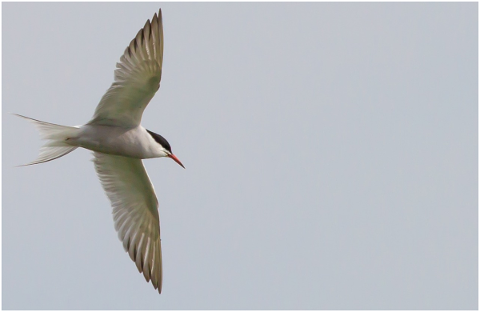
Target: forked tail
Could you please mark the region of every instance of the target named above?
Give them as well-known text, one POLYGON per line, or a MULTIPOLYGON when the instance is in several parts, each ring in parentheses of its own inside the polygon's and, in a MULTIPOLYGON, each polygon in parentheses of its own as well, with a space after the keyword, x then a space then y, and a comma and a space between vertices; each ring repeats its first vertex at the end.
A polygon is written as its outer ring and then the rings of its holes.
POLYGON ((66 143, 67 139, 73 137, 78 133, 79 129, 78 127, 64 126, 41 121, 17 114, 15 115, 26 119, 33 123, 39 131, 41 138, 48 141, 41 147, 38 158, 36 160, 22 166, 33 165, 50 161, 61 157, 71 152, 77 148, 76 146, 72 146, 66 143))

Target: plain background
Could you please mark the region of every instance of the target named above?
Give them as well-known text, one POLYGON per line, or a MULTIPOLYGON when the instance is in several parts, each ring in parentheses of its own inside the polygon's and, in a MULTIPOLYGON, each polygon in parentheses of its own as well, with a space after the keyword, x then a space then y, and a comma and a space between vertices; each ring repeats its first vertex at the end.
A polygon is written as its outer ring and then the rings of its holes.
POLYGON ((477 309, 477 3, 138 3, 69 3, 3 3, 3 309, 477 309), (27 167, 14 167, 36 158, 41 142, 32 124, 6 113, 13 112, 58 124, 77 125, 88 122, 100 98, 112 82, 114 67, 128 43, 161 6, 166 37, 162 86, 144 114, 143 126, 166 137, 187 170, 168 159, 147 160, 145 164, 159 197, 164 261, 164 288, 161 296, 143 279, 121 246, 113 227, 110 204, 95 176, 90 151, 80 150, 50 163, 27 167))

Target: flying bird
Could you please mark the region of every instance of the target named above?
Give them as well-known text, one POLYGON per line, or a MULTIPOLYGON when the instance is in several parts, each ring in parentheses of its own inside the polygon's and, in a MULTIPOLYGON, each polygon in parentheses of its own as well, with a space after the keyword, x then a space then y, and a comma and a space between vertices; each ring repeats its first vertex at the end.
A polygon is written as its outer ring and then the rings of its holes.
POLYGON ((63 156, 80 147, 93 151, 95 169, 104 190, 111 202, 114 225, 123 246, 147 281, 152 283, 160 294, 162 289, 162 260, 158 203, 154 188, 142 163, 142 159, 162 157, 169 157, 185 168, 178 158, 172 152, 171 146, 165 138, 141 126, 141 120, 144 110, 159 88, 162 73, 163 51, 164 46, 162 14, 161 9, 144 26, 130 43, 116 65, 113 83, 100 101, 91 120, 83 126, 62 126, 18 115, 34 123, 43 139, 48 141, 41 147, 38 159, 24 166, 47 162, 63 156))

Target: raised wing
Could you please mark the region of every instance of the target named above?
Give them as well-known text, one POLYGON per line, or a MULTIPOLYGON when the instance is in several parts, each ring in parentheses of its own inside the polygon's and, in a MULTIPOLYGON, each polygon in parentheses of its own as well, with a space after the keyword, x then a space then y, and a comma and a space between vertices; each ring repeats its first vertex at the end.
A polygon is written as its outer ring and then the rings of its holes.
POLYGON ((103 97, 97 107, 93 117, 89 124, 129 127, 134 127, 140 124, 142 116, 144 110, 159 88, 162 73, 163 51, 164 40, 163 39, 163 27, 161 10, 159 10, 158 17, 155 13, 151 23, 148 19, 145 25, 137 34, 125 51, 116 67, 114 78, 114 82, 103 97))
POLYGON ((162 263, 160 231, 158 209, 158 202, 152 185, 141 160, 137 159, 94 152, 94 163, 97 174, 105 191, 111 202, 115 227, 125 249, 136 264, 138 271, 142 272, 147 282, 151 281, 154 287, 161 294, 162 282, 162 263))

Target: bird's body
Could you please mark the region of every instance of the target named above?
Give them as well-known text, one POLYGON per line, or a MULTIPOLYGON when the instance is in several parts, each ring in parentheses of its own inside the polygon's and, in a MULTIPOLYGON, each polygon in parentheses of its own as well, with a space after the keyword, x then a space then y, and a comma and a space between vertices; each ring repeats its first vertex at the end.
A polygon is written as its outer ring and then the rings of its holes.
POLYGON ((91 125, 87 124, 79 128, 78 135, 67 139, 67 143, 73 146, 85 148, 97 152, 134 158, 143 159, 162 157, 167 156, 147 130, 140 125, 133 128, 126 128, 115 126, 91 125))
POLYGON ((86 125, 73 127, 57 125, 18 115, 33 122, 37 127, 42 138, 48 141, 41 149, 39 157, 28 165, 43 163, 63 156, 80 147, 93 151, 95 169, 102 185, 111 202, 115 227, 125 249, 147 281, 151 281, 155 289, 161 292, 162 286, 162 262, 158 204, 154 189, 142 163, 142 159, 161 157, 169 157, 184 167, 172 151, 170 145, 165 138, 140 126, 141 118, 144 110, 159 88, 162 73, 163 51, 163 24, 160 10, 138 33, 122 55, 115 71, 115 80, 102 98, 95 111, 93 118, 86 125))

